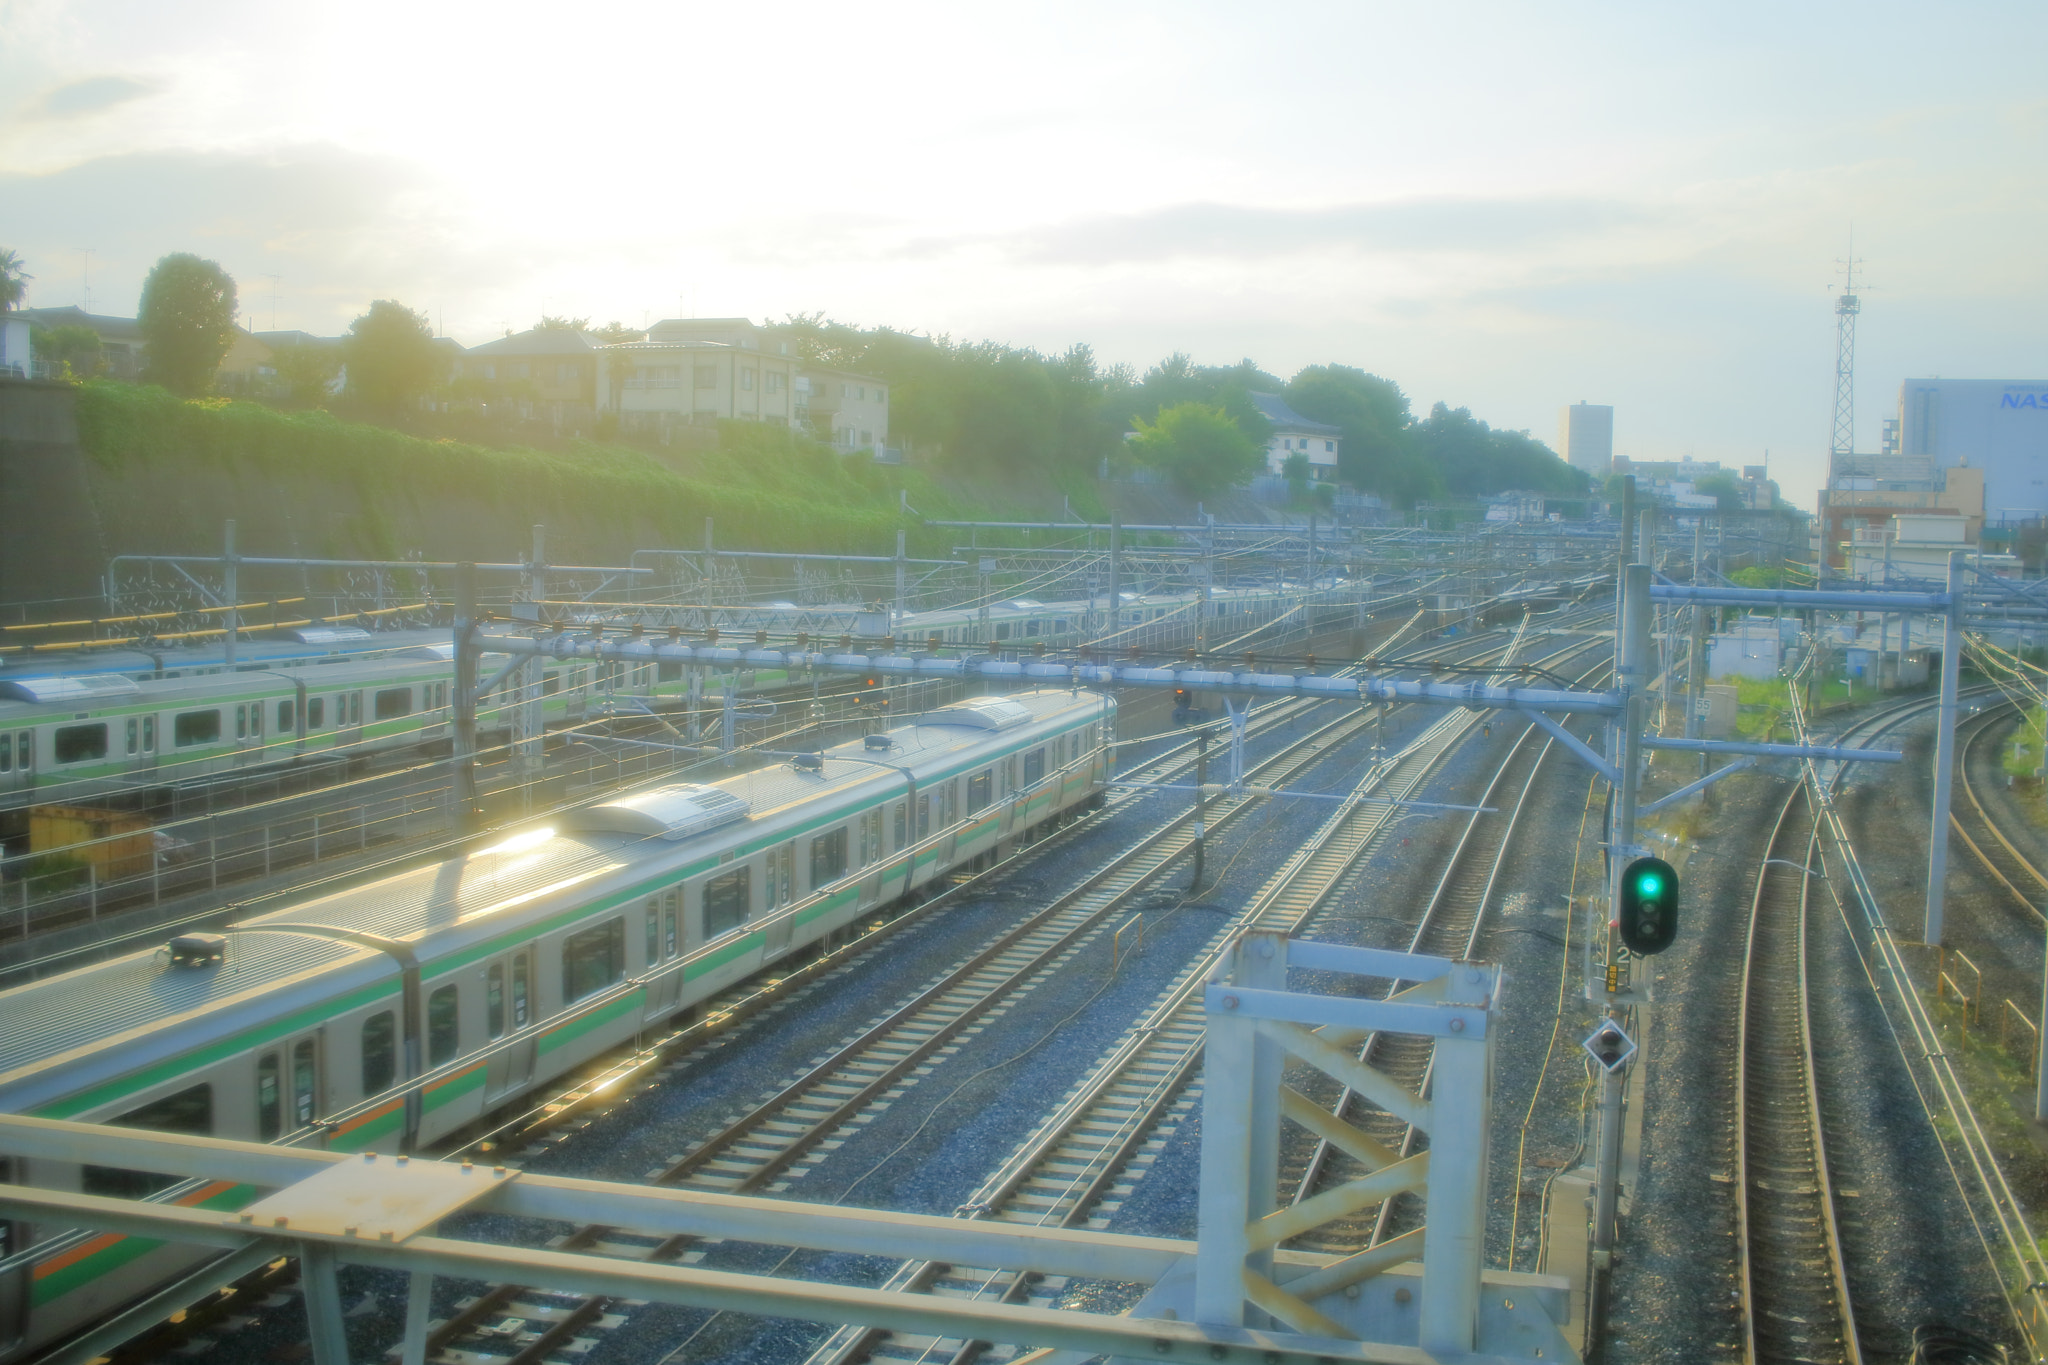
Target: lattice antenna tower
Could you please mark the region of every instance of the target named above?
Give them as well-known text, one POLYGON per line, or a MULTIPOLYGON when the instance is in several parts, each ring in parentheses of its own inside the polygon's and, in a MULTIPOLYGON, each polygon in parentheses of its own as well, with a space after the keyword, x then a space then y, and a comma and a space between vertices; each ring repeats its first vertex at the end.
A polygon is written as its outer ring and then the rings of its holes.
POLYGON ((1837 355, 1831 452, 1831 463, 1852 456, 1854 452, 1854 360, 1856 325, 1861 305, 1855 282, 1855 273, 1861 261, 1853 257, 1853 247, 1851 257, 1837 262, 1842 268, 1842 286, 1835 305, 1837 320, 1837 355))

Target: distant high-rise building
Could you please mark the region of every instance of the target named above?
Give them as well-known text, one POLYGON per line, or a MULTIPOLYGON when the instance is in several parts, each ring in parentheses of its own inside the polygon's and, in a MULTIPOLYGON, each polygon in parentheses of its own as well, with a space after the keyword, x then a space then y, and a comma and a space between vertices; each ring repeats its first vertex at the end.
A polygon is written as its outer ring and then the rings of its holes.
POLYGON ((1561 410, 1559 451, 1571 466, 1584 471, 1598 479, 1604 479, 1610 471, 1613 455, 1613 407, 1608 405, 1591 405, 1582 401, 1561 410))
POLYGON ((2048 380, 1906 379, 1901 386, 1897 424, 1900 431, 1898 455, 1931 462, 1937 480, 1956 468, 1973 467, 1983 472, 1986 520, 1996 523, 2048 515, 2048 415, 2048 380))

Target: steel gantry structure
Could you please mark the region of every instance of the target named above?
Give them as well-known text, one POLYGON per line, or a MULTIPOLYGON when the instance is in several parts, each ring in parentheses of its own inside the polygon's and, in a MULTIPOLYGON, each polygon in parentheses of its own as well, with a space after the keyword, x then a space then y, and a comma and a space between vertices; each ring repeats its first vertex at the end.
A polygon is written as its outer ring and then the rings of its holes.
POLYGON ((30 1266, 78 1228, 181 1244, 212 1252, 175 1284, 65 1344, 51 1360, 88 1361, 185 1303, 287 1254, 300 1260, 314 1365, 346 1365, 349 1358, 336 1272, 345 1263, 409 1272, 411 1280, 401 1361, 423 1365, 435 1276, 542 1285, 554 1290, 1035 1346, 1039 1365, 1106 1357, 1299 1365, 1413 1365, 1578 1359, 1564 1337, 1570 1288, 1563 1277, 1484 1269, 1487 1145, 1501 975, 1487 964, 1286 939, 1270 932, 1243 931, 1213 964, 1203 1004, 1211 1038, 1205 1083, 1198 1234, 1193 1241, 563 1178, 474 1163, 248 1143, 19 1116, 0 1116, 0 1153, 13 1162, 0 1212, 31 1230, 31 1244, 0 1261, 0 1275, 30 1266), (1147 1286, 1137 1307, 1121 1315, 904 1292, 500 1242, 442 1232, 442 1221, 464 1211, 500 1214, 537 1242, 551 1221, 592 1222, 653 1234, 946 1262, 1147 1286), (1292 1091, 1281 1075, 1290 1056, 1340 1079, 1364 1099, 1431 1134, 1431 1151, 1404 1157, 1292 1091), (1281 1242, 1400 1191, 1422 1197, 1426 1227, 1350 1257, 1282 1251, 1281 1242), (1369 1173, 1301 1204, 1278 1208, 1276 1156, 1282 1121, 1296 1123, 1360 1160, 1369 1173), (1436 1047, 1435 1082, 1426 1098, 1359 1058, 1359 1045, 1373 1032, 1427 1036, 1436 1047), (184 1182, 147 1199, 80 1194, 66 1173, 80 1162, 165 1173, 184 1182), (1406 986, 1387 998, 1307 994, 1286 989, 1290 965, 1406 986), (202 1207, 179 1201, 193 1181, 234 1187, 202 1207))

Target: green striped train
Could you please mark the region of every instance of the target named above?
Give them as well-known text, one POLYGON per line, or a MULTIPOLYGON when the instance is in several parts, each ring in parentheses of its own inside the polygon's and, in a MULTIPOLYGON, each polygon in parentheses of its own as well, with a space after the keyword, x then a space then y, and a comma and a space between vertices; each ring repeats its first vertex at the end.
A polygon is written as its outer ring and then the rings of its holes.
MULTIPOLYGON (((263 775, 302 764, 365 759, 377 753, 450 744, 452 732, 453 647, 444 640, 365 658, 342 656, 278 668, 176 672, 138 679, 113 671, 0 677, 0 809, 35 802, 76 802, 118 793, 128 796, 226 774, 263 775)), ((585 719, 593 699, 617 690, 645 697, 679 698, 688 688, 680 669, 545 662, 537 685, 505 680, 478 702, 478 733, 488 746, 510 738, 515 706, 532 705, 536 729, 585 719)), ((782 672, 748 670, 734 681, 744 691, 773 688, 789 681, 782 672)), ((487 680, 507 660, 490 654, 483 659, 487 680)), ((727 685, 722 675, 706 680, 708 693, 727 685)))
MULTIPOLYGON (((1100 803, 1115 702, 1097 693, 1039 691, 961 700, 865 740, 708 783, 659 786, 614 798, 471 853, 138 953, 0 993, 0 1111, 235 1138, 393 1151, 429 1146, 790 954, 844 932, 882 907, 1078 807, 1100 803)), ((23 1357, 107 1316, 197 1263, 203 1253, 146 1239, 4 1224, 7 1249, 39 1248, 31 1263, 0 1276, 0 1360, 23 1357)), ((39 1163, 0 1170, 0 1179, 231 1210, 257 1197, 254 1187, 223 1182, 178 1184, 145 1172, 39 1163)))

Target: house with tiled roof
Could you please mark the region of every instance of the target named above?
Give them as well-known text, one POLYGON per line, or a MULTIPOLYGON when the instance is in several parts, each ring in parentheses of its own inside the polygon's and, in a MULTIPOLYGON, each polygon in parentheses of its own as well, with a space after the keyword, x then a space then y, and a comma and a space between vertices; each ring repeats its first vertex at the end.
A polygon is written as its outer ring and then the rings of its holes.
POLYGON ((1283 474, 1288 456, 1299 453, 1308 457, 1312 479, 1319 482, 1334 482, 1337 478, 1338 453, 1342 428, 1315 422, 1298 414, 1277 394, 1251 392, 1248 397, 1273 428, 1265 450, 1269 472, 1275 475, 1283 474))

